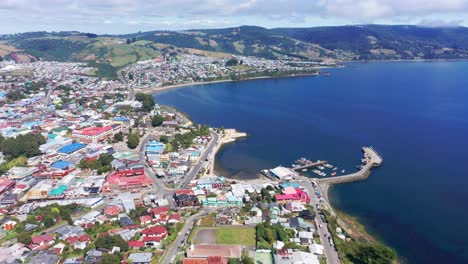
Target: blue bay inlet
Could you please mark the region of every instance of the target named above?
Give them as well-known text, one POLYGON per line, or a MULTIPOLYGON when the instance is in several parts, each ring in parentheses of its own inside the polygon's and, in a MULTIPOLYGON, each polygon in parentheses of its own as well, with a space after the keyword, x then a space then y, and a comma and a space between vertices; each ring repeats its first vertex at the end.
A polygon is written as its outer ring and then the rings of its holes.
POLYGON ((301 77, 209 84, 170 90, 155 95, 156 103, 176 106, 198 123, 234 128, 249 133, 249 137, 223 148, 217 155, 217 171, 227 177, 254 178, 260 170, 281 165, 288 166, 300 156, 314 160, 323 159, 351 172, 360 161, 362 146, 374 146, 386 161, 365 181, 335 186, 331 189, 330 200, 335 207, 358 218, 372 233, 399 252, 410 263, 468 263, 468 230, 465 225, 468 221, 468 169, 466 165, 468 140, 468 62, 400 62, 396 63, 381 63, 349 64, 344 68, 330 70, 332 76, 301 77))

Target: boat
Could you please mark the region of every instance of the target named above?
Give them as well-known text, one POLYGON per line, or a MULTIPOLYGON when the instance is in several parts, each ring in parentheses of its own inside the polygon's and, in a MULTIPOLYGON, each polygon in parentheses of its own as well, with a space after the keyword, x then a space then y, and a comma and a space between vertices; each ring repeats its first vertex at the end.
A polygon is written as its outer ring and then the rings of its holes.
POLYGON ((306 172, 308 170, 306 169, 302 169, 303 172, 306 172))
POLYGON ((335 171, 339 168, 335 167, 334 166, 333 171, 335 171))
POLYGON ((344 173, 346 172, 344 168, 341 172, 344 173))
POLYGON ((320 170, 324 170, 326 168, 322 166, 317 166, 320 170))
POLYGON ((336 172, 332 172, 331 175, 331 176, 335 176, 336 174, 336 172))

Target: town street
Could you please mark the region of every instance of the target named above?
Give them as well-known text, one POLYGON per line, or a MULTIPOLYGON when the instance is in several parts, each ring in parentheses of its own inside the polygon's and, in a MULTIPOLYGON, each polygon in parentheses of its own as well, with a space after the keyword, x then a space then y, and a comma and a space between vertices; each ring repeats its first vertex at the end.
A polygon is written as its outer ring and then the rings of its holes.
MULTIPOLYGON (((313 207, 316 215, 315 220, 317 228, 317 231, 320 237, 324 250, 324 254, 326 258, 328 264, 337 264, 341 263, 337 252, 334 246, 330 246, 329 239, 331 236, 328 226, 322 219, 319 214, 319 210, 316 205, 321 203, 320 202, 315 193, 316 190, 313 188, 311 182, 307 180, 303 180, 299 182, 305 189, 308 192, 311 199, 311 204, 313 207)), ((323 195, 321 191, 319 192, 323 195)))
MULTIPOLYGON (((180 188, 185 188, 190 182, 199 172, 203 164, 206 160, 208 156, 213 150, 216 145, 217 145, 219 140, 220 140, 220 136, 216 133, 212 131, 210 133, 212 137, 211 141, 210 142, 207 147, 200 156, 200 157, 197 161, 192 167, 192 168, 187 174, 180 186, 180 188)), ((213 156, 210 158, 214 159, 215 157, 213 156)))
POLYGON ((166 253, 164 259, 159 263, 164 264, 168 264, 172 263, 174 257, 176 256, 179 246, 188 239, 188 235, 191 231, 194 225, 194 223, 204 216, 205 216, 215 210, 216 209, 210 208, 204 208, 196 214, 187 219, 182 229, 179 233, 176 240, 166 249, 166 253))

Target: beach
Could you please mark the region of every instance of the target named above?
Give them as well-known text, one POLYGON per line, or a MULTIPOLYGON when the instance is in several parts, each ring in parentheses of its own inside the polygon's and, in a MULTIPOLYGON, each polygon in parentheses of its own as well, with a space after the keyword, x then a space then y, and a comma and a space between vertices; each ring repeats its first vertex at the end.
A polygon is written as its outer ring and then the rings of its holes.
MULTIPOLYGON (((192 86, 221 83, 232 82, 237 82, 255 80, 268 79, 291 78, 295 77, 312 76, 317 76, 321 73, 311 73, 309 74, 295 74, 283 76, 264 76, 248 78, 237 80, 226 79, 224 80, 219 80, 199 82, 188 83, 168 85, 148 87, 148 88, 139 88, 134 89, 135 92, 139 92, 149 94, 158 94, 158 93, 170 90, 192 86)), ((320 68, 325 68, 324 66, 320 68)))
POLYGON ((237 139, 246 137, 248 133, 242 132, 240 132, 234 129, 223 129, 225 130, 219 134, 221 134, 221 138, 218 143, 215 147, 211 155, 212 155, 208 162, 207 169, 205 173, 207 175, 216 175, 215 167, 216 155, 223 145, 231 143, 236 141, 237 139))

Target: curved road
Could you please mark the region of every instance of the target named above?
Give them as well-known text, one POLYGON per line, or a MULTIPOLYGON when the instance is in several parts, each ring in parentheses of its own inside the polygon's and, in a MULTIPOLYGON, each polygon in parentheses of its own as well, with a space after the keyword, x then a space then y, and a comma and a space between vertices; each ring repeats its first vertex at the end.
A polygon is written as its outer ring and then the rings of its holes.
MULTIPOLYGON (((200 171, 203 164, 207 158, 212 152, 214 148, 218 143, 220 139, 220 136, 216 133, 212 131, 210 131, 210 136, 211 134, 212 138, 207 147, 203 152, 200 157, 197 161, 197 163, 193 165, 191 169, 188 173, 184 179, 184 180, 180 186, 180 188, 186 188, 186 187, 190 182, 199 172, 200 171)), ((212 157, 213 159, 216 157, 212 157)))
POLYGON ((177 239, 167 248, 164 257, 164 259, 159 263, 164 264, 168 264, 172 263, 171 260, 176 256, 179 246, 180 246, 185 242, 188 237, 188 234, 186 237, 187 232, 191 231, 193 227, 195 222, 202 217, 210 213, 216 209, 210 208, 204 208, 196 214, 192 216, 186 220, 184 226, 177 237, 177 239))

